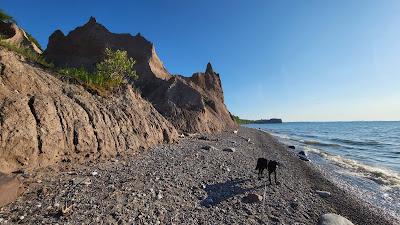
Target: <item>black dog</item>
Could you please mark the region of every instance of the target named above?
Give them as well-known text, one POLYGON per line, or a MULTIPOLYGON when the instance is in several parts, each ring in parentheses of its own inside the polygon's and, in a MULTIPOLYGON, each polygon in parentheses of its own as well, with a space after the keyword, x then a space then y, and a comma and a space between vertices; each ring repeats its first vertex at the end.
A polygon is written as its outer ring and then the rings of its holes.
POLYGON ((278 167, 279 163, 276 161, 272 160, 268 161, 267 159, 263 158, 258 158, 256 168, 254 169, 258 170, 258 178, 261 179, 262 175, 264 169, 268 169, 269 179, 270 184, 272 184, 271 179, 271 174, 274 173, 275 183, 278 184, 276 177, 276 168, 278 167))

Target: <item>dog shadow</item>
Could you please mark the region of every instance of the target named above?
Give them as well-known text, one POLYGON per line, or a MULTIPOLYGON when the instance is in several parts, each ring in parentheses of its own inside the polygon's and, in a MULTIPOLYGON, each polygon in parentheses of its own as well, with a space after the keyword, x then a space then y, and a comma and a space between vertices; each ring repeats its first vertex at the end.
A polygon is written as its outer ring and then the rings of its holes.
POLYGON ((204 190, 207 192, 207 197, 203 200, 201 201, 201 205, 206 207, 210 207, 215 206, 237 195, 248 192, 253 190, 258 189, 263 186, 248 188, 242 188, 241 185, 242 184, 246 182, 252 180, 250 179, 243 179, 235 178, 237 179, 227 181, 227 182, 209 185, 208 184, 204 190))

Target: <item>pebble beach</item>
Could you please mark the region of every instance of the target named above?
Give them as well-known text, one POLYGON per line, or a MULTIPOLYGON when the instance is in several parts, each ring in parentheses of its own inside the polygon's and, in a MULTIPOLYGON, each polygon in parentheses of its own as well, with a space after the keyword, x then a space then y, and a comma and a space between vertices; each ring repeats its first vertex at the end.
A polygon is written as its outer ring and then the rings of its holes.
POLYGON ((286 146, 267 133, 254 129, 240 127, 237 133, 225 132, 209 135, 191 135, 180 138, 178 143, 158 146, 139 152, 135 155, 125 158, 119 158, 100 162, 94 161, 79 165, 64 163, 32 171, 21 171, 20 176, 26 187, 25 193, 14 202, 0 209, 0 224, 317 224, 320 216, 326 213, 336 213, 359 225, 370 224, 399 224, 399 220, 388 215, 331 182, 310 162, 303 161, 286 146), (280 165, 277 170, 278 183, 269 184, 266 171, 263 179, 259 180, 255 168, 258 157, 279 161, 280 165))

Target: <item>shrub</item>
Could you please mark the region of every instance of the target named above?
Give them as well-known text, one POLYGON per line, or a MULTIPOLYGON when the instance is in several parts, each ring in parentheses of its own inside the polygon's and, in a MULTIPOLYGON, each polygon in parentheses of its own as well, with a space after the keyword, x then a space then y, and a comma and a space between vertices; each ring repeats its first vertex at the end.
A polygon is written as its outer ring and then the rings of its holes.
POLYGON ((135 70, 133 70, 133 66, 135 62, 132 58, 128 58, 126 51, 118 50, 114 51, 106 47, 105 53, 105 57, 106 56, 104 60, 96 64, 96 71, 90 72, 83 67, 77 68, 62 68, 58 69, 58 73, 64 76, 76 79, 77 80, 87 87, 98 92, 100 94, 105 95, 108 91, 112 91, 113 89, 118 87, 125 83, 125 75, 133 79, 137 79, 137 75, 135 70))
POLYGON ((96 65, 96 72, 98 76, 106 78, 117 82, 118 83, 122 82, 125 76, 126 75, 134 79, 137 79, 137 75, 135 70, 133 70, 133 65, 134 67, 135 62, 132 58, 128 58, 126 51, 118 50, 114 51, 109 48, 105 48, 105 59, 101 62, 96 65))

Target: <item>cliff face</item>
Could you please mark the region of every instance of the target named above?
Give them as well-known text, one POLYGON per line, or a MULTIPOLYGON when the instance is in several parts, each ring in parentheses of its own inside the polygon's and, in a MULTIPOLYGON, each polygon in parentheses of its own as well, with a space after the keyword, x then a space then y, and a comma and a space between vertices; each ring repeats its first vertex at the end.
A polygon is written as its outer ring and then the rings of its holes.
POLYGON ((218 74, 213 71, 209 62, 205 73, 196 73, 191 77, 174 76, 150 93, 147 97, 162 115, 172 122, 177 129, 183 131, 192 133, 199 132, 207 132, 209 133, 234 128, 236 125, 232 119, 224 103, 223 93, 220 79, 218 74))
POLYGON ((178 135, 173 125, 162 116, 158 112, 150 103, 144 100, 129 86, 124 87, 119 93, 106 98, 93 95, 80 86, 64 83, 49 73, 31 64, 25 62, 24 58, 0 47, 0 64, 2 69, 0 75, 0 171, 9 172, 24 168, 31 168, 44 166, 62 161, 78 161, 109 158, 118 155, 124 156, 160 143, 169 143, 174 141, 178 135))
POLYGON ((0 34, 5 38, 1 41, 3 41, 7 43, 21 47, 22 46, 27 47, 39 54, 43 53, 42 52, 38 46, 30 40, 29 40, 28 36, 24 30, 19 27, 14 23, 5 23, 1 21, 0 22, 0 34))
POLYGON ((76 67, 83 66, 90 69, 99 61, 103 58, 104 48, 121 49, 127 51, 128 55, 136 60, 136 64, 135 68, 141 76, 141 81, 147 81, 157 79, 167 80, 171 77, 156 54, 153 44, 145 39, 139 33, 135 36, 128 34, 116 34, 109 31, 102 25, 96 22, 95 18, 91 17, 89 21, 84 25, 73 30, 66 36, 59 30, 55 31, 49 38, 49 42, 44 54, 51 61, 58 66, 69 66, 76 67))
POLYGON ((152 43, 148 41, 139 34, 135 36, 128 34, 115 34, 110 32, 92 17, 84 26, 76 28, 66 36, 60 31, 56 31, 50 36, 48 46, 45 52, 45 56, 59 66, 67 65, 76 67, 81 66, 92 68, 94 64, 102 59, 105 47, 126 50, 129 56, 135 59, 137 63, 135 68, 140 76, 139 80, 134 83, 141 89, 142 95, 152 103, 156 109, 174 125, 179 130, 183 132, 211 132, 234 128, 236 125, 231 116, 224 103, 223 92, 219 75, 213 71, 211 64, 208 64, 205 73, 195 73, 192 77, 188 78, 179 76, 171 76, 167 71, 158 57, 152 43))

